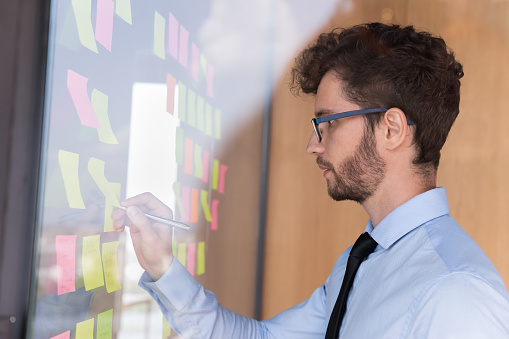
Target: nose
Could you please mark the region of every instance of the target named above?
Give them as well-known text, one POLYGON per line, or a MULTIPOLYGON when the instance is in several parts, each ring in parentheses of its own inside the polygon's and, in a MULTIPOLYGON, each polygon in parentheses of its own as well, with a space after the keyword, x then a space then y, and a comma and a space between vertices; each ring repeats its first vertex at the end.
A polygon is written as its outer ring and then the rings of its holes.
POLYGON ((310 137, 306 148, 306 152, 311 155, 321 154, 323 153, 325 148, 324 146, 324 142, 323 137, 321 143, 318 142, 318 139, 315 133, 316 132, 312 132, 310 137))

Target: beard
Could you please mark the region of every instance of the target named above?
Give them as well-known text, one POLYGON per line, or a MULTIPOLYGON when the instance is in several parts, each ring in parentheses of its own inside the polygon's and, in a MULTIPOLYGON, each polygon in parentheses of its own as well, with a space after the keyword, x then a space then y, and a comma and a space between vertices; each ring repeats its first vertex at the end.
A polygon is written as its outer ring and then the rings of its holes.
POLYGON ((319 157, 316 160, 318 164, 329 169, 334 176, 334 180, 327 179, 328 193, 331 198, 336 201, 350 200, 362 203, 371 196, 375 192, 385 176, 385 162, 377 152, 373 133, 365 130, 361 141, 356 149, 354 154, 343 161, 338 168, 334 168, 333 164, 319 157))

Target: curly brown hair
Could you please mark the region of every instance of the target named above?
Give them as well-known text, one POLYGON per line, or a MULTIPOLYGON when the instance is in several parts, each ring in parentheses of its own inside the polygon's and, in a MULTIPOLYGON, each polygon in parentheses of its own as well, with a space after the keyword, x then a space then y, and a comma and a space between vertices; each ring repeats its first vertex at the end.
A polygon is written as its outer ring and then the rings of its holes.
MULTIPOLYGON (((327 72, 332 71, 344 82, 344 92, 349 100, 363 108, 383 107, 387 108, 398 107, 415 123, 414 141, 419 151, 413 163, 419 167, 432 164, 436 171, 440 158, 440 151, 459 112, 460 92, 460 80, 463 75, 462 65, 455 59, 454 54, 440 37, 436 37, 427 32, 416 31, 413 26, 386 25, 381 23, 368 23, 354 26, 346 29, 336 29, 329 33, 322 33, 313 45, 304 50, 297 58, 292 73, 291 89, 297 94, 301 92, 316 94, 321 80, 327 72)), ((383 114, 369 114, 365 116, 368 125, 373 131, 383 114)))

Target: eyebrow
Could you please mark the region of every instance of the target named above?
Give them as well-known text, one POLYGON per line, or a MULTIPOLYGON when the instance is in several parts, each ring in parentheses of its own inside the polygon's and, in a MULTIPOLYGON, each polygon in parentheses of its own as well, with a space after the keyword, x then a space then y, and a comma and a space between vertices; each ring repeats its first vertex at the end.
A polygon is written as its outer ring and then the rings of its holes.
POLYGON ((322 109, 317 112, 315 112, 315 117, 317 118, 333 114, 336 113, 332 110, 328 109, 322 109))

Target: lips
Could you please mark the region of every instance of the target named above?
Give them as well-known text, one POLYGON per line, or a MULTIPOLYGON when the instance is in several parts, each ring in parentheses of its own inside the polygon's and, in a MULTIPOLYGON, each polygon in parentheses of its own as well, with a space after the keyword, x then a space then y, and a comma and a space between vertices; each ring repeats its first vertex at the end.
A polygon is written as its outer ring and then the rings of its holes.
POLYGON ((319 168, 324 171, 323 174, 325 177, 330 171, 330 166, 326 166, 325 161, 320 158, 317 158, 316 162, 317 162, 319 168))

